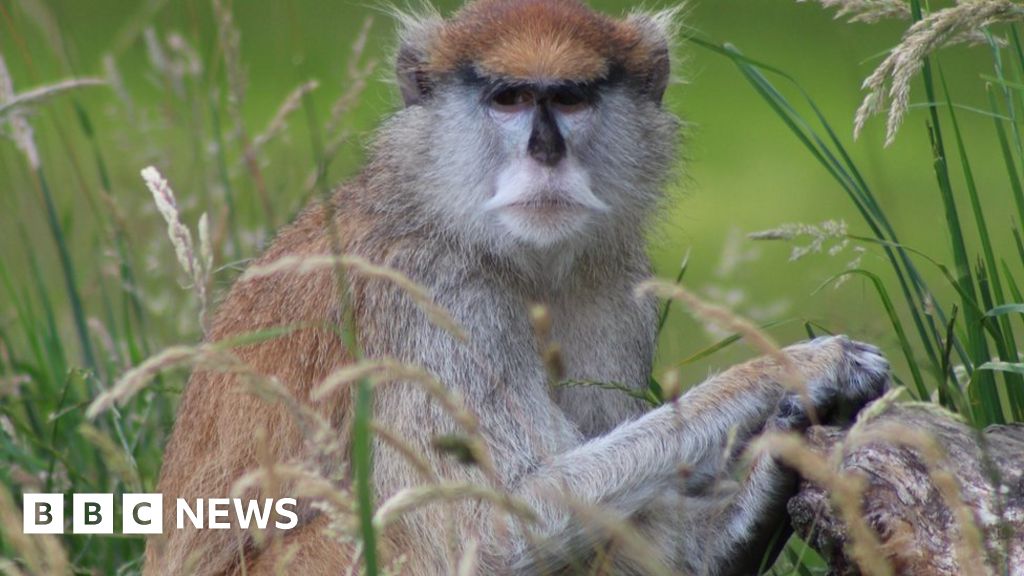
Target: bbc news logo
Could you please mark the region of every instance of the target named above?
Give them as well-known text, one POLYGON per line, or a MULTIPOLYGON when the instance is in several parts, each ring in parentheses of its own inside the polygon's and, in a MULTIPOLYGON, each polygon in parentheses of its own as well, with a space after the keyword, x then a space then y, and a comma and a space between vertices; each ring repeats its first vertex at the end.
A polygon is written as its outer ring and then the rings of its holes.
MULTIPOLYGON (((178 497, 175 503, 175 528, 181 530, 187 526, 199 529, 227 529, 235 525, 247 530, 251 526, 265 530, 271 523, 271 517, 276 513, 278 519, 273 522, 274 528, 288 530, 297 526, 296 500, 292 498, 254 500, 235 498, 199 498, 192 501, 178 497), (235 522, 231 522, 232 514, 235 522)), ((114 534, 114 494, 85 493, 72 495, 71 517, 73 534, 114 534)), ((65 530, 64 509, 65 494, 57 493, 25 493, 23 497, 23 533, 28 534, 63 534, 65 530)), ((121 533, 126 534, 163 534, 163 496, 158 493, 137 494, 123 494, 121 500, 121 533)))

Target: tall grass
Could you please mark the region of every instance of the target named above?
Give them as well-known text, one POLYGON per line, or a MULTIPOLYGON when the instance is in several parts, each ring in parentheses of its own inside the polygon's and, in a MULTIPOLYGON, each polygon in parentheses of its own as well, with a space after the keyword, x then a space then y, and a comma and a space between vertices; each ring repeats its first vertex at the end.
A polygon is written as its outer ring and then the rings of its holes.
MULTIPOLYGON (((233 363, 229 347, 180 346, 203 336, 208 301, 226 288, 285 218, 311 196, 330 194, 329 170, 357 132, 345 120, 375 71, 376 60, 366 50, 370 21, 354 33, 340 90, 299 73, 294 87, 254 136, 242 104, 252 95, 231 2, 190 3, 191 32, 180 34, 151 24, 162 3, 149 3, 119 35, 103 60, 106 79, 83 78, 78 69, 99 69, 99 63, 78 63, 63 20, 39 0, 0 5, 0 31, 9 36, 33 89, 15 85, 0 59, 0 124, 12 142, 0 141, 0 167, 11 192, 0 198, 0 209, 11 215, 37 211, 38 222, 5 217, 0 267, 0 462, 0 553, 0 569, 18 573, 139 573, 143 540, 137 536, 20 539, 9 527, 21 526, 15 503, 22 492, 121 492, 153 489, 177 399, 190 367, 233 363), (147 73, 159 89, 142 100, 118 72, 125 48, 147 46, 147 73), (59 51, 51 55, 69 80, 50 82, 32 54, 38 43, 59 51), (309 153, 299 168, 287 168, 290 158, 281 140, 307 134, 309 153), (318 118, 313 91, 334 99, 326 123, 318 118), (46 130, 46 147, 37 146, 35 133, 46 130), (27 32, 21 22, 33 22, 40 30, 27 32), (99 231, 85 241, 82 227, 99 231)), ((1024 421, 1024 364, 1020 355, 1024 270, 1024 137, 1024 50, 1014 21, 1021 20, 1019 6, 1007 0, 981 0, 927 13, 917 1, 825 1, 860 23, 905 17, 909 31, 868 80, 865 104, 856 116, 829 118, 793 77, 732 45, 691 33, 690 43, 727 59, 830 177, 864 220, 841 236, 884 258, 893 278, 859 266, 823 280, 823 286, 850 277, 863 278, 893 330, 891 354, 902 356, 908 369, 897 376, 916 399, 939 403, 977 425, 1024 421), (934 228, 953 256, 947 263, 926 248, 907 245, 853 155, 847 127, 855 120, 859 131, 889 100, 887 141, 910 129, 928 132, 937 203, 944 207, 945 223, 934 228), (992 72, 978 75, 987 91, 988 110, 961 108, 934 50, 963 42, 983 42, 991 54, 992 72), (980 189, 962 129, 962 114, 985 114, 1007 172, 1004 191, 980 189), (985 209, 1006 194, 1017 210, 1007 231, 1006 216, 985 209), (1000 254, 995 238, 1010 235, 1017 253, 1000 254), (924 279, 934 270, 947 286, 937 291, 924 279), (914 82, 923 100, 923 105, 909 104, 914 82)), ((473 415, 439 383, 409 367, 358 364, 354 372, 334 375, 323 387, 353 384, 357 390, 353 442, 354 494, 326 480, 271 466, 262 473, 300 477, 302 490, 326 496, 361 546, 364 574, 377 575, 391 569, 376 552, 376 531, 385 518, 426 501, 472 496, 492 500, 525 519, 530 514, 494 491, 444 486, 378 504, 373 501, 371 440, 401 443, 371 418, 373 383, 394 372, 422 386, 456 417, 466 435, 438 440, 439 444, 487 468, 487 456, 473 415)), ((657 288, 733 334, 672 364, 676 368, 693 366, 743 338, 770 352, 777 349, 763 334, 787 321, 779 318, 757 327, 706 305, 685 289, 662 285, 657 288)), ((848 506, 858 488, 790 444, 778 446, 809 466, 807 474, 834 488, 854 525, 857 511, 848 506)), ((771 572, 802 575, 824 572, 820 558, 795 538, 771 572)), ((674 370, 654 381, 642 397, 653 404, 679 395, 680 373, 674 370)), ((363 269, 403 285, 447 330, 458 331, 418 288, 390 271, 363 269)), ((639 551, 646 544, 596 511, 579 510, 639 551)), ((289 399, 272 384, 251 374, 253 390, 279 401, 289 399)), ((324 263, 343 276, 347 267, 364 265, 336 253, 324 263)), ((468 546, 459 574, 474 573, 476 546, 468 546)), ((856 551, 871 564, 874 543, 865 537, 856 551)), ((277 337, 291 327, 248 336, 246 343, 277 337)), ((659 318, 659 332, 669 320, 671 297, 659 318)), ((341 329, 357 358, 356 335, 341 329)), ((688 272, 688 258, 677 272, 676 285, 688 272)), ((787 232, 760 236, 791 239, 787 232)))
MULTIPOLYGON (((889 101, 886 143, 892 142, 908 108, 910 84, 919 70, 924 90, 927 130, 931 144, 937 196, 946 214, 944 231, 955 261, 950 267, 921 250, 902 244, 885 211, 833 126, 795 79, 779 69, 747 57, 730 44, 717 44, 693 34, 691 42, 722 55, 735 64, 761 98, 847 194, 871 232, 871 236, 847 235, 849 239, 880 247, 896 276, 904 305, 901 311, 894 307, 889 288, 871 271, 856 269, 841 274, 859 274, 870 280, 897 337, 913 381, 908 383, 920 400, 934 399, 978 426, 1024 420, 1024 369, 1011 316, 1019 315, 1021 294, 1016 278, 1024 261, 1024 250, 1012 257, 996 256, 992 238, 999 231, 989 225, 958 120, 958 109, 933 51, 963 41, 983 41, 991 48, 995 78, 988 77, 989 111, 969 111, 991 115, 1005 161, 1008 179, 1003 193, 1013 198, 1020 216, 1024 216, 1019 172, 1024 165, 1024 148, 1009 146, 1007 132, 1019 139, 1020 127, 1016 112, 1024 85, 1008 82, 1007 77, 1019 78, 1024 70, 1024 59, 1013 23, 999 31, 1014 40, 1010 47, 989 28, 996 23, 1024 21, 1024 8, 1012 2, 999 0, 961 4, 925 15, 918 0, 911 0, 905 13, 900 2, 823 1, 824 6, 839 6, 839 15, 870 22, 886 17, 909 17, 914 21, 900 42, 864 82, 868 94, 855 119, 855 134, 889 101), (935 266, 959 297, 958 302, 939 302, 919 271, 920 266, 935 266), (961 213, 965 194, 978 234, 973 240, 965 237, 961 213), (903 316, 909 314, 918 340, 912 344, 903 325, 903 316), (950 162, 957 162, 965 182, 957 187, 951 175, 950 162), (795 92, 798 100, 789 99, 770 77, 777 78, 795 92), (944 129, 952 131, 955 156, 950 161, 944 129)), ((1021 238, 1020 220, 1007 222, 1014 238, 1021 238)))

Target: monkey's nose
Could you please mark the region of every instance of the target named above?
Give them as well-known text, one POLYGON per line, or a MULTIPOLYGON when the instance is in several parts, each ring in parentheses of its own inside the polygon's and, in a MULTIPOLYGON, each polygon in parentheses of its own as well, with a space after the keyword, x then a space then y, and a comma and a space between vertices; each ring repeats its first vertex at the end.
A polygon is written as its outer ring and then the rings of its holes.
POLYGON ((546 102, 538 104, 534 115, 532 128, 527 148, 528 152, 532 158, 546 166, 554 166, 566 155, 566 144, 555 120, 546 102))

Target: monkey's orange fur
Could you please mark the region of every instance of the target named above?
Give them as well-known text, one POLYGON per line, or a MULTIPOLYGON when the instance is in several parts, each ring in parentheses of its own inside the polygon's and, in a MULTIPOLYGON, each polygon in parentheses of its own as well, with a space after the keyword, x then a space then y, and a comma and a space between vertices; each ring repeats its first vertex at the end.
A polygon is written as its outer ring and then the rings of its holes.
POLYGON ((663 47, 646 44, 644 35, 628 20, 619 21, 595 12, 576 0, 479 0, 464 7, 442 31, 438 42, 430 51, 429 67, 436 71, 453 71, 460 65, 473 63, 491 75, 510 78, 591 81, 604 77, 614 65, 622 66, 627 76, 646 77, 655 58, 663 58, 663 47))
MULTIPOLYGON (((231 541, 225 531, 175 531, 175 497, 190 499, 229 496, 232 483, 258 464, 258 451, 264 448, 276 457, 302 451, 303 434, 284 406, 247 393, 233 374, 197 370, 192 376, 178 412, 176 431, 167 447, 159 489, 164 495, 164 527, 175 536, 168 543, 153 539, 147 549, 147 573, 172 574, 174 570, 154 572, 156 566, 188 566, 187 556, 198 547, 203 551, 196 574, 223 573, 236 559, 238 552, 225 546, 231 541), (180 557, 180 562, 156 562, 157 558, 180 557)), ((312 387, 339 365, 348 361, 348 353, 333 330, 319 327, 336 315, 334 281, 330 272, 299 275, 280 274, 236 284, 217 312, 209 338, 212 342, 269 328, 308 325, 282 337, 234 350, 238 357, 261 375, 279 379, 299 401, 307 403, 341 431, 348 429, 342 425, 348 406, 347 396, 339 394, 315 403, 308 398, 312 387)), ((314 206, 281 232, 274 244, 258 262, 271 262, 284 255, 326 254, 329 241, 324 233, 322 207, 314 206)))

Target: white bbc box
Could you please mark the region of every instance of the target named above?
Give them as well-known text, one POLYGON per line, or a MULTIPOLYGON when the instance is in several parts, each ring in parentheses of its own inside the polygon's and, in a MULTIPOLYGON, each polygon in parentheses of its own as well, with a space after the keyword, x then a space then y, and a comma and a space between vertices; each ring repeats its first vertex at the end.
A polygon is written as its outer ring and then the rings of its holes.
POLYGON ((63 494, 43 493, 24 493, 23 498, 23 534, 64 534, 64 518, 63 514, 64 500, 63 494))
POLYGON ((113 519, 114 515, 113 494, 89 493, 79 494, 73 494, 72 519, 73 534, 113 534, 114 528, 113 519))
POLYGON ((163 499, 162 494, 145 493, 133 494, 127 493, 122 495, 122 533, 127 534, 161 534, 163 530, 163 499))

